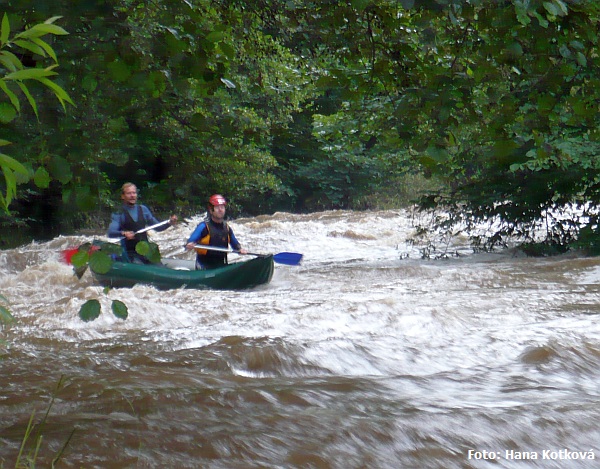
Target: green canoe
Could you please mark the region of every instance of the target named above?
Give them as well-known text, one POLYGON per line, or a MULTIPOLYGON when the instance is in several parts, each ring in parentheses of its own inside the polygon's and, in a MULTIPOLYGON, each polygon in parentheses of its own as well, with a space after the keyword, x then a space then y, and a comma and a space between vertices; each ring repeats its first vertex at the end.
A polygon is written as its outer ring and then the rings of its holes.
POLYGON ((92 273, 98 282, 104 286, 117 287, 131 287, 136 284, 144 284, 153 286, 159 289, 189 288, 202 289, 207 288, 229 290, 245 289, 269 283, 272 277, 274 269, 273 255, 265 255, 242 262, 233 263, 220 268, 208 270, 194 270, 194 261, 188 261, 176 259, 162 259, 162 265, 148 265, 118 262, 114 262, 106 274, 92 273))

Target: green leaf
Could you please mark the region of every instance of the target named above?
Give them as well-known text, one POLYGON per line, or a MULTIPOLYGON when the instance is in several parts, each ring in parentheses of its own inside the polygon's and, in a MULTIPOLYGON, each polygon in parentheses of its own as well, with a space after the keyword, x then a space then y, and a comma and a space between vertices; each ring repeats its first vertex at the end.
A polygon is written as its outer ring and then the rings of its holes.
POLYGON ((555 6, 556 4, 559 9, 560 7, 560 16, 563 16, 568 14, 568 7, 566 3, 564 1, 560 0, 554 0, 555 6))
POLYGON ((68 35, 68 32, 62 28, 56 25, 42 23, 44 24, 37 24, 26 30, 16 35, 14 39, 21 38, 26 38, 39 37, 43 36, 47 34, 62 35, 68 35))
POLYGON ((87 91, 91 92, 95 91, 98 85, 98 83, 95 77, 91 75, 86 75, 83 79, 81 83, 82 88, 87 91))
POLYGON ((235 58, 235 52, 236 54, 234 47, 224 42, 219 43, 219 47, 226 57, 231 60, 235 58))
POLYGON ((448 153, 446 149, 435 146, 431 146, 427 148, 427 153, 430 158, 434 161, 440 163, 441 163, 445 162, 448 158, 448 153))
POLYGON ((14 93, 9 89, 7 84, 2 80, 0 80, 0 88, 9 98, 16 112, 20 112, 20 103, 18 98, 16 94, 14 93))
POLYGON ((148 242, 144 241, 140 241, 139 244, 138 242, 135 249, 137 253, 143 256, 145 256, 149 255, 150 251, 150 245, 148 242))
POLYGON ((55 62, 59 62, 58 61, 57 57, 52 47, 46 42, 41 39, 37 38, 33 38, 29 40, 34 43, 46 52, 46 54, 52 58, 55 62))
POLYGON ((6 69, 12 72, 23 69, 24 68, 22 63, 17 56, 10 52, 6 51, 0 51, 0 64, 4 65, 6 69))
POLYGON ((131 75, 131 71, 126 63, 122 61, 117 60, 108 64, 107 66, 113 79, 118 81, 123 82, 127 81, 131 75))
POLYGON ((44 24, 51 24, 58 20, 59 19, 60 19, 64 16, 55 16, 50 18, 45 21, 44 20, 44 24))
POLYGON ((364 11, 369 4, 371 0, 351 0, 352 7, 361 12, 364 11))
POLYGON ((509 54, 513 56, 518 57, 523 55, 523 50, 521 44, 517 42, 513 42, 508 46, 507 50, 509 54))
POLYGON ((559 14, 559 10, 557 6, 551 2, 543 2, 543 5, 547 12, 550 14, 554 16, 558 16, 559 14))
POLYGON ((16 194, 16 179, 14 173, 9 169, 5 167, 0 166, 4 174, 6 183, 6 196, 5 203, 7 207, 13 198, 16 194))
POLYGON ((140 241, 136 246, 136 252, 141 255, 147 258, 150 262, 154 263, 158 263, 161 261, 161 257, 159 249, 157 243, 151 243, 144 241, 140 241))
POLYGON ((20 88, 25 95, 37 118, 38 118, 39 121, 39 116, 36 102, 32 95, 30 93, 26 85, 19 81, 17 83, 20 88))
POLYGON ((55 156, 49 161, 48 168, 53 178, 59 181, 63 184, 67 184, 72 178, 71 167, 69 163, 65 158, 59 156, 55 156))
POLYGON ((80 318, 85 322, 89 322, 94 320, 98 318, 101 312, 101 307, 100 302, 96 299, 92 299, 85 302, 81 307, 79 313, 80 318))
POLYGON ((16 322, 14 318, 8 309, 1 305, 0 306, 0 323, 9 324, 16 322))
POLYGON ((16 118, 17 112, 15 108, 11 105, 5 102, 0 103, 0 123, 5 124, 10 122, 16 118))
POLYGON ((71 263, 75 268, 86 266, 89 261, 89 255, 87 251, 88 250, 80 250, 71 257, 71 263))
POLYGON ((559 51, 562 57, 567 58, 571 57, 572 54, 569 48, 566 44, 564 44, 559 47, 559 51))
POLYGON ((76 192, 75 201, 78 208, 83 211, 89 211, 95 208, 98 202, 98 198, 91 194, 88 187, 85 186, 76 192))
MULTIPOLYGON (((0 323, 10 324, 14 322, 14 318, 8 309, 2 305, 0 305, 0 323)), ((0 293, 0 301, 4 303, 8 304, 8 300, 2 295, 0 293)))
POLYGON ((221 31, 213 31, 206 36, 206 40, 207 40, 214 43, 219 42, 224 38, 224 33, 221 31))
POLYGON ((99 274, 106 274, 110 269, 112 267, 113 261, 110 256, 103 252, 99 251, 96 251, 90 255, 89 265, 92 271, 99 274))
POLYGON ((541 27, 546 28, 549 26, 549 22, 536 11, 534 13, 533 11, 533 16, 537 19, 541 27))
POLYGON ((48 69, 34 68, 29 68, 21 70, 7 74, 3 79, 10 80, 40 79, 45 77, 58 75, 58 73, 48 69))
POLYGON ((43 189, 48 188, 51 180, 50 175, 44 167, 38 167, 34 175, 33 179, 36 186, 43 189))
POLYGON ((128 316, 128 309, 126 305, 122 302, 118 300, 114 300, 112 303, 112 311, 113 313, 117 318, 125 320, 128 316))
POLYGON ((34 54, 41 55, 39 56, 46 57, 46 53, 44 49, 32 41, 26 40, 15 40, 13 43, 23 49, 28 50, 34 54))
POLYGON ((64 102, 65 101, 73 105, 74 103, 66 92, 58 85, 51 81, 46 78, 37 78, 37 80, 44 84, 52 90, 61 103, 64 109, 66 109, 64 102))
POLYGON ((10 26, 7 14, 5 13, 3 17, 1 26, 0 31, 0 45, 2 45, 7 44, 10 33, 10 26))
POLYGON ((148 76, 146 82, 146 87, 153 93, 153 97, 157 97, 165 91, 166 87, 166 80, 165 76, 162 72, 158 71, 152 71, 148 76))
POLYGON ((220 79, 223 84, 225 84, 226 87, 230 89, 235 89, 236 87, 236 85, 230 80, 222 77, 221 79, 220 79))
POLYGON ((29 175, 28 170, 19 162, 13 158, 7 155, 0 153, 0 165, 5 166, 9 168, 14 171, 24 175, 29 175))
POLYGON ((63 204, 67 205, 70 203, 72 194, 73 194, 73 189, 69 188, 63 188, 62 193, 62 200, 63 204))
POLYGON ((168 48, 172 53, 174 55, 178 54, 188 49, 188 44, 182 40, 180 40, 179 33, 175 30, 171 28, 166 28, 168 32, 164 37, 164 41, 168 48))
POLYGON ((103 243, 101 247, 102 252, 103 252, 108 255, 114 254, 119 255, 121 255, 123 247, 119 244, 111 243, 103 243))
POLYGON ((515 6, 516 13, 518 22, 524 26, 528 25, 531 21, 526 8, 523 4, 517 3, 515 6))
POLYGON ((113 119, 109 119, 106 123, 107 130, 108 130, 112 133, 116 133, 125 132, 128 130, 128 126, 126 118, 124 116, 120 116, 113 119))
POLYGON ((191 117, 190 121, 190 125, 192 126, 199 131, 206 131, 210 130, 210 124, 206 117, 202 114, 200 113, 196 113, 191 117))

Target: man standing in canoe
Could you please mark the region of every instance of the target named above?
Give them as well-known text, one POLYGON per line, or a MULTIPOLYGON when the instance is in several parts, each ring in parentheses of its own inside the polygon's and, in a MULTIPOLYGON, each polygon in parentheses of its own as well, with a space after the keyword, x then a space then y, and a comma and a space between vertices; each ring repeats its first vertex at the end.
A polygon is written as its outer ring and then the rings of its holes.
MULTIPOLYGON (((146 233, 135 233, 149 226, 156 225, 160 223, 145 205, 137 204, 138 189, 133 183, 127 182, 121 187, 121 198, 123 202, 122 211, 113 214, 107 235, 111 238, 122 238, 123 253, 124 261, 139 263, 150 263, 147 259, 136 252, 135 248, 138 242, 143 241, 148 241, 148 237, 146 233)), ((171 215, 170 219, 161 226, 154 228, 157 231, 163 231, 176 223, 177 219, 177 215, 171 215)))
POLYGON ((247 251, 241 247, 232 230, 225 220, 226 207, 227 203, 225 198, 221 195, 215 194, 209 197, 207 218, 199 224, 190 236, 185 247, 187 250, 196 249, 197 254, 196 265, 196 269, 200 270, 217 268, 227 264, 227 252, 209 250, 200 248, 196 245, 204 245, 224 249, 228 249, 231 244, 233 250, 245 255, 247 251))

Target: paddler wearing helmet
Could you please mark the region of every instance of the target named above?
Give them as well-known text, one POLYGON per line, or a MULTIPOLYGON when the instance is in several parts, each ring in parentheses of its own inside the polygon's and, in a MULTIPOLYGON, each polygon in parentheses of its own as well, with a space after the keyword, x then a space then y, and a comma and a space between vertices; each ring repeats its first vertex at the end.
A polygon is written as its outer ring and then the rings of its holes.
POLYGON ((225 220, 227 201, 221 194, 214 194, 208 199, 207 214, 207 218, 197 226, 188 239, 185 248, 188 250, 195 249, 197 253, 196 264, 196 269, 200 270, 217 268, 227 264, 227 253, 204 249, 198 246, 203 245, 227 249, 230 245, 233 250, 243 254, 247 253, 236 238, 231 228, 225 220))

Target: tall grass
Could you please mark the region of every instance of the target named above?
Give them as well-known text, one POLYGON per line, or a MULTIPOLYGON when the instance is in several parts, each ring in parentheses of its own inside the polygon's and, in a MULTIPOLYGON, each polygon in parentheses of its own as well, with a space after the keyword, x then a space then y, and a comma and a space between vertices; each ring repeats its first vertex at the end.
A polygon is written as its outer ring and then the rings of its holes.
MULTIPOLYGON (((32 469, 36 467, 36 463, 38 459, 43 440, 43 434, 45 425, 58 393, 61 388, 64 381, 64 376, 61 377, 52 395, 50 402, 42 419, 39 424, 35 424, 35 410, 31 415, 26 428, 15 464, 15 469, 32 469)), ((54 468, 59 461, 70 442, 75 432, 74 428, 60 450, 52 460, 51 467, 54 468)), ((0 462, 0 468, 4 469, 4 464, 0 462)))

